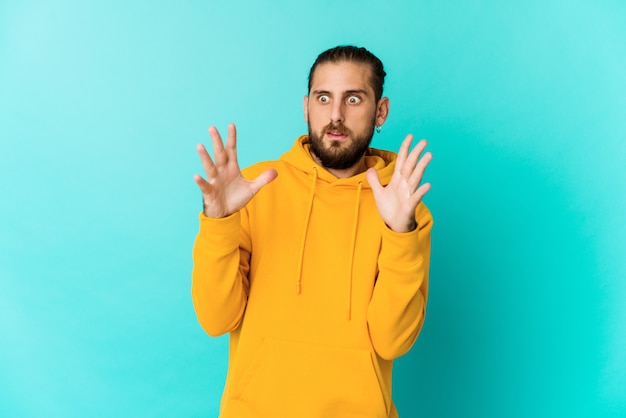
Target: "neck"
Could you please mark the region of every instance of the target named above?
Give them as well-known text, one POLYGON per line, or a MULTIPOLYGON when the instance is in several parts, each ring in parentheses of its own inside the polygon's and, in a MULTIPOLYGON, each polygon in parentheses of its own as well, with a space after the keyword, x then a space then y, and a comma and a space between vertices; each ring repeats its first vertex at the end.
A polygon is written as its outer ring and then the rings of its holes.
POLYGON ((323 167, 329 172, 338 178, 349 178, 366 171, 367 167, 365 163, 365 156, 362 156, 357 163, 350 167, 345 169, 337 169, 325 167, 323 165, 319 159, 311 149, 309 151, 314 161, 323 167))

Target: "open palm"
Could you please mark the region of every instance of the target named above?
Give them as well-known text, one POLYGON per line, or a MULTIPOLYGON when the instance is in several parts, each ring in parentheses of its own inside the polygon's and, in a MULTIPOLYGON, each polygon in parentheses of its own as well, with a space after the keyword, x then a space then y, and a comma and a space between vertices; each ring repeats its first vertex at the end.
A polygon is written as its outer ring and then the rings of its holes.
POLYGON ((423 157, 419 158, 427 144, 425 140, 420 141, 410 153, 409 152, 413 137, 412 135, 407 135, 400 148, 392 177, 388 185, 383 187, 380 183, 376 169, 370 168, 367 172, 367 178, 373 191, 378 210, 383 220, 389 228, 397 232, 407 232, 416 228, 415 213, 417 206, 430 187, 429 183, 420 184, 425 170, 432 158, 431 152, 426 152, 423 157))
POLYGON ((236 141, 236 128, 234 124, 230 124, 228 128, 228 135, 225 147, 217 129, 213 126, 209 127, 209 133, 212 139, 214 160, 210 156, 204 145, 198 144, 197 150, 206 174, 206 181, 202 176, 195 174, 194 179, 202 193, 203 197, 205 217, 220 218, 228 216, 238 211, 246 205, 261 188, 276 178, 277 174, 276 170, 268 170, 262 173, 253 181, 246 180, 241 173, 237 158, 236 141))

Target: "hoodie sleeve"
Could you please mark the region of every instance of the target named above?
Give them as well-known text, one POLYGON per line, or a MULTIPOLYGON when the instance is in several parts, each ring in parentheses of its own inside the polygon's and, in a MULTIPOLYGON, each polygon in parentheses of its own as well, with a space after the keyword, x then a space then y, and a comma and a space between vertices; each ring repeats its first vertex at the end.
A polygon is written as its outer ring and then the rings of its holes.
POLYGON ((212 219, 200 214, 200 227, 193 249, 192 298, 196 314, 201 325, 209 335, 218 336, 236 329, 239 325, 246 307, 249 287, 248 277, 250 254, 250 241, 247 234, 242 227, 241 220, 243 216, 240 211, 228 217, 219 219, 212 219))
POLYGON ((374 348, 380 357, 391 360, 403 355, 412 347, 424 323, 428 289, 428 278, 430 255, 432 219, 430 211, 421 203, 417 212, 418 229, 407 233, 396 233, 383 225, 381 252, 378 259, 379 272, 367 315, 369 333, 374 348))

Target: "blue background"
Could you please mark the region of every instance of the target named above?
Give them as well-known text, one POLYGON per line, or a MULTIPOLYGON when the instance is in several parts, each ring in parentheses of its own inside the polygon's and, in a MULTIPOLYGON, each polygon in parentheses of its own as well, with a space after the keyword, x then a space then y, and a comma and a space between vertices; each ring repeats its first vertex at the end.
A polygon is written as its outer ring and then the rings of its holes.
POLYGON ((426 324, 413 350, 395 363, 394 395, 402 417, 626 417, 626 168, 626 4, 621 0, 587 1, 317 1, 309 3, 237 1, 223 2, 2 1, 0 13, 0 417, 216 417, 226 369, 227 337, 206 337, 195 319, 190 296, 191 252, 201 200, 192 176, 201 170, 194 144, 209 141, 206 127, 212 123, 225 131, 228 121, 238 123, 241 165, 279 157, 306 128, 301 109, 309 67, 319 52, 338 44, 352 43, 368 47, 384 61, 388 74, 385 93, 391 98, 391 114, 374 146, 396 150, 407 132, 427 138, 435 158, 426 176, 434 186, 425 200, 435 216, 429 308, 426 324))

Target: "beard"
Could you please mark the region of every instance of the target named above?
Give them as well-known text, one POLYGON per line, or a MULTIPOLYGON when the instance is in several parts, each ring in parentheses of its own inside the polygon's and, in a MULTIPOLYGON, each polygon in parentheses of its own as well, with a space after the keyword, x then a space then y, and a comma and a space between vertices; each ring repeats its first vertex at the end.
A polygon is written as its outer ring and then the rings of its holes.
POLYGON ((350 168, 357 164, 369 147, 371 143, 374 131, 375 122, 373 120, 370 126, 366 127, 363 133, 356 135, 348 128, 341 123, 335 124, 331 123, 322 128, 319 135, 312 130, 310 123, 308 125, 310 146, 310 150, 319 160, 322 166, 326 168, 343 170, 350 168), (350 143, 344 143, 347 141, 332 140, 328 146, 325 146, 323 138, 327 131, 337 131, 348 135, 350 143))

